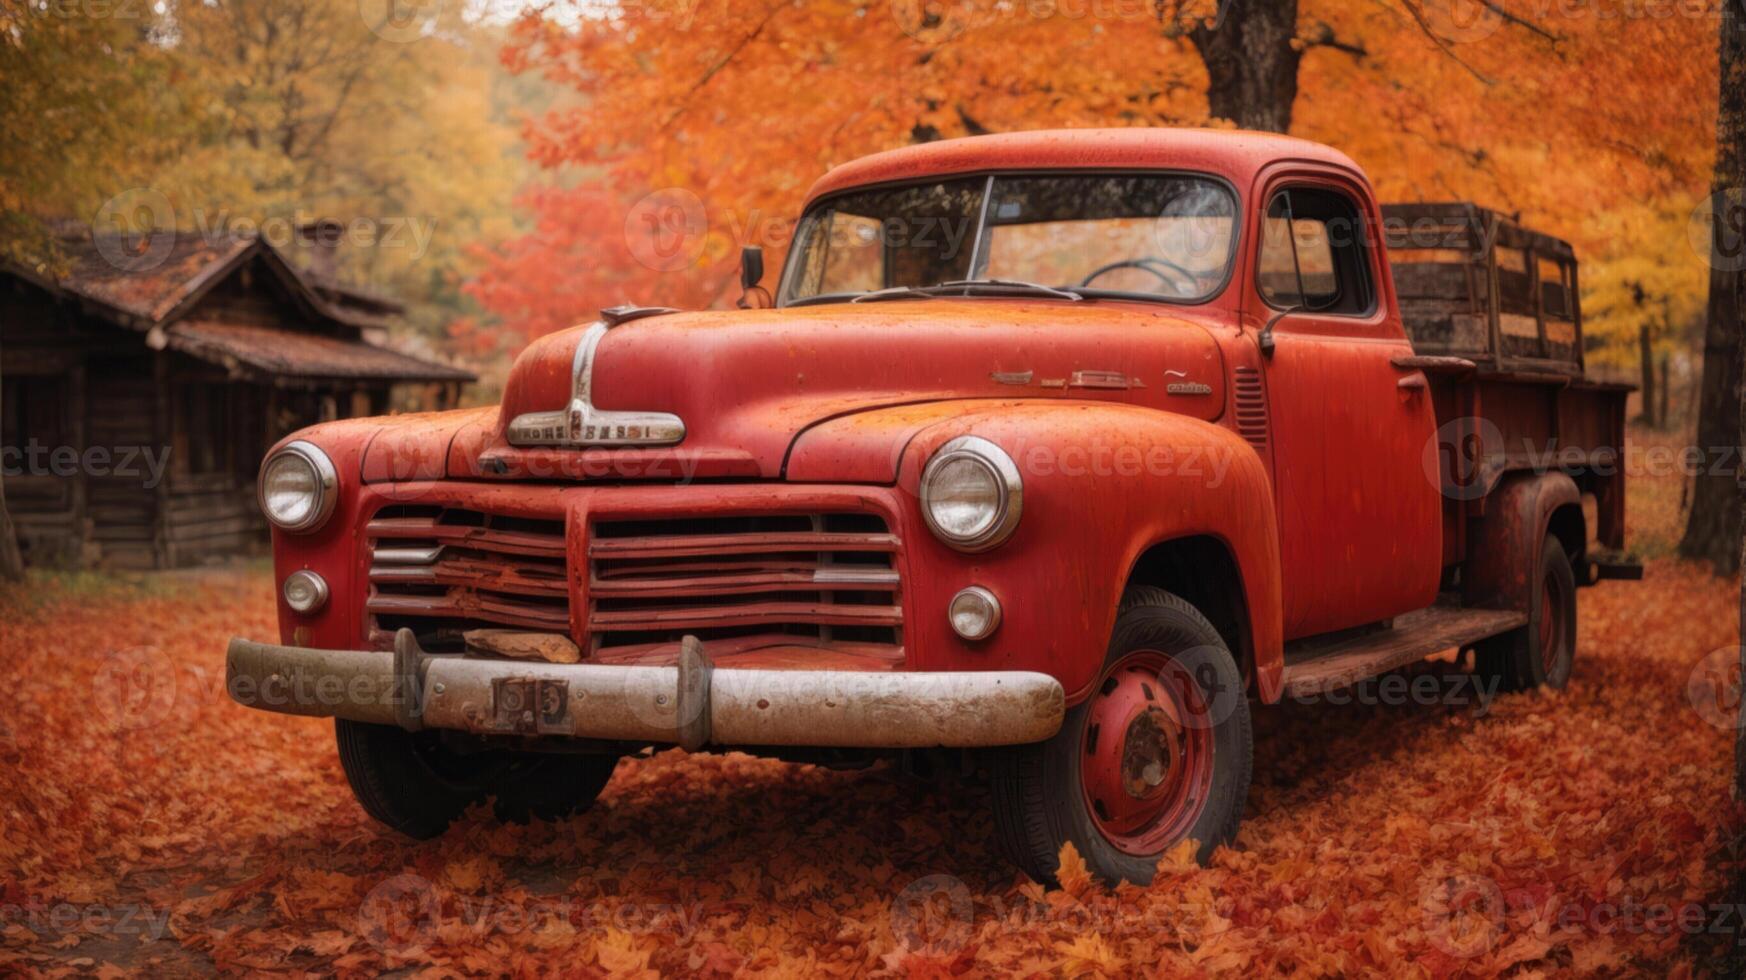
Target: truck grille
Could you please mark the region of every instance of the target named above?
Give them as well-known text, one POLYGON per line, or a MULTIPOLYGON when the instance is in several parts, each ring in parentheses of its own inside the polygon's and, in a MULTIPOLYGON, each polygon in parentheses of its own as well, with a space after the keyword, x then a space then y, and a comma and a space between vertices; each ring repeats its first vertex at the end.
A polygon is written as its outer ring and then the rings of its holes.
POLYGON ((564 521, 491 515, 471 510, 397 506, 382 509, 367 525, 366 534, 372 552, 369 576, 372 588, 366 607, 378 630, 389 634, 402 627, 411 627, 424 642, 440 645, 457 644, 462 630, 482 627, 505 626, 568 634, 570 629, 564 521))
MULTIPOLYGON (((900 648, 903 617, 896 537, 877 515, 849 513, 633 519, 597 518, 589 528, 586 649, 664 646, 690 633, 706 641, 763 640, 834 642, 900 648)), ((457 649, 466 629, 502 627, 572 635, 565 521, 490 514, 463 508, 394 505, 380 510, 366 526, 371 592, 365 603, 374 638, 382 643, 401 627, 411 628, 429 649, 457 649)))
POLYGON ((775 634, 829 641, 898 645, 903 618, 899 574, 894 557, 899 543, 880 516, 866 514, 823 514, 610 521, 595 522, 589 542, 588 629, 595 647, 672 643, 690 633, 706 641, 775 634))

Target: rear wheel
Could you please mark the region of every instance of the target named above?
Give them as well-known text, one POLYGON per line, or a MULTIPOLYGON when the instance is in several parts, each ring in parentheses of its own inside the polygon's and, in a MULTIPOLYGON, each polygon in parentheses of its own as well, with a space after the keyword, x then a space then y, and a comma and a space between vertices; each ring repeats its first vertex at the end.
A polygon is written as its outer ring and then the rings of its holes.
POLYGON ((1561 690, 1570 679, 1575 653, 1577 600, 1574 574, 1568 557, 1556 536, 1545 536, 1530 592, 1529 622, 1525 626, 1482 642, 1476 649, 1476 663, 1481 674, 1497 679, 1501 691, 1521 691, 1543 686, 1561 690))
POLYGON ((1004 848, 1022 869, 1039 881, 1053 882, 1062 844, 1070 840, 1093 872, 1108 881, 1150 882, 1159 856, 1185 838, 1198 841, 1197 858, 1204 862, 1217 846, 1234 838, 1248 790, 1251 762, 1250 717, 1240 672, 1217 631, 1187 602, 1160 589, 1133 589, 1121 607, 1097 686, 1091 696, 1068 712, 1059 733, 1045 742, 999 750, 992 759, 996 824, 1004 848))
POLYGON ((396 727, 360 723, 336 719, 336 735, 341 763, 356 799, 368 814, 390 828, 418 840, 437 837, 470 805, 495 796, 494 813, 501 820, 524 823, 530 819, 559 820, 586 809, 599 795, 618 761, 616 756, 506 752, 462 752, 443 742, 438 732, 408 732, 396 727))

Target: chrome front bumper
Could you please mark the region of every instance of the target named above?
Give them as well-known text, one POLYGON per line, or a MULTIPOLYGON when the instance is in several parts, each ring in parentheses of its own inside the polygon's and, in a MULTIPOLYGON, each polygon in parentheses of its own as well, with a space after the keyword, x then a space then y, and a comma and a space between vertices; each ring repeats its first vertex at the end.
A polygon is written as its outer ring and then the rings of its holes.
POLYGON ((696 641, 688 638, 676 666, 557 664, 425 653, 410 632, 402 629, 393 651, 311 649, 232 639, 227 652, 227 691, 243 706, 289 714, 336 717, 409 729, 447 729, 487 735, 564 736, 679 745, 694 750, 707 745, 850 747, 871 748, 972 747, 1023 744, 1047 739, 1061 727, 1065 693, 1055 678, 1035 672, 881 672, 715 668, 696 641))

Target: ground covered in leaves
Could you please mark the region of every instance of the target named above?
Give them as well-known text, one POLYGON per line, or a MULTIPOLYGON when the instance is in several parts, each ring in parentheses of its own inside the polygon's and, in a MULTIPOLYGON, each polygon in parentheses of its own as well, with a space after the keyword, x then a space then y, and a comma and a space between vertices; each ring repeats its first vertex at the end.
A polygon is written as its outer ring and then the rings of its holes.
POLYGON ((1732 741, 1704 655, 1734 646, 1735 586, 1691 567, 1658 560, 1643 583, 1605 583, 1582 594, 1577 674, 1567 691, 1474 702, 1471 688, 1444 679, 1424 704, 1377 687, 1371 704, 1298 704, 1258 709, 1254 784, 1240 841, 1205 869, 1170 860, 1149 889, 1092 884, 1069 853, 1061 890, 1048 892, 1009 871, 991 845, 986 792, 973 777, 921 784, 888 770, 843 773, 748 758, 671 752, 622 762, 595 810, 566 823, 500 827, 482 807, 436 842, 409 843, 373 826, 345 789, 329 722, 246 712, 222 695, 222 644, 229 634, 274 636, 270 582, 264 570, 158 576, 131 584, 99 579, 36 579, 31 589, 0 596, 0 687, 12 696, 0 718, 0 973, 291 969, 363 973, 398 968, 453 974, 989 973, 1184 975, 1235 972, 1431 975, 1714 971, 1736 917, 1723 878, 1738 812, 1729 801, 1732 741))

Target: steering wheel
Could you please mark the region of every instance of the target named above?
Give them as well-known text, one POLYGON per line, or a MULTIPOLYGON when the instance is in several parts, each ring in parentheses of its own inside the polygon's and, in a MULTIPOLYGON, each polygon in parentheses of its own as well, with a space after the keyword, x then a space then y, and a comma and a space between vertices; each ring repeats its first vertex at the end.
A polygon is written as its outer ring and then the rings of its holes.
POLYGON ((1198 290, 1199 280, 1196 275, 1180 265, 1165 259, 1148 256, 1134 259, 1126 259, 1110 263, 1096 269, 1082 279, 1081 286, 1089 286, 1096 279, 1111 272, 1125 268, 1135 268, 1150 273, 1164 285, 1170 288, 1178 295, 1191 295, 1198 290), (1170 271, 1171 276, 1167 276, 1161 269, 1170 271))

